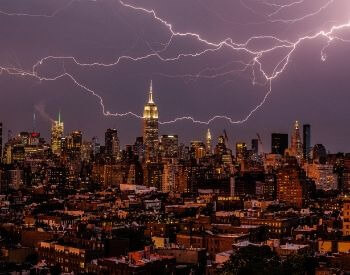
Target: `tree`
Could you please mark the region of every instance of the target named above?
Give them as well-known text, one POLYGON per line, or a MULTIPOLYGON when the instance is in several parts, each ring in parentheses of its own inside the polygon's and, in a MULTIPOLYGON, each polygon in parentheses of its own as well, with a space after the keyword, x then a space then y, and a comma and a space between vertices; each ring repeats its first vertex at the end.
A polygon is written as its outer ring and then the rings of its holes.
POLYGON ((278 274, 280 264, 278 256, 273 252, 271 251, 270 247, 266 246, 256 246, 250 245, 240 249, 235 253, 231 257, 229 261, 225 264, 223 269, 219 274, 226 275, 257 274, 270 274, 268 275, 278 274))
POLYGON ((230 257, 230 259, 218 273, 222 275, 247 275, 245 274, 254 275, 276 275, 280 274, 301 275, 314 274, 315 268, 317 263, 315 259, 306 255, 294 255, 290 256, 285 259, 282 259, 267 246, 256 246, 250 245, 240 249, 230 257))

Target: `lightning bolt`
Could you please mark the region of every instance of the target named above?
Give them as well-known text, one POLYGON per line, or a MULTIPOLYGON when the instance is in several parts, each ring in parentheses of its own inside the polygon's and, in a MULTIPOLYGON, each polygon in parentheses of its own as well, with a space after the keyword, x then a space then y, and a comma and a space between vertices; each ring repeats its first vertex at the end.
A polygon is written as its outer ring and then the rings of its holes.
MULTIPOLYGON (((133 56, 125 55, 117 57, 113 62, 107 63, 94 62, 90 63, 83 62, 72 56, 48 56, 39 60, 32 66, 31 71, 27 71, 13 67, 0 67, 0 73, 5 72, 10 75, 14 75, 36 79, 40 81, 55 81, 59 79, 66 78, 72 81, 74 85, 96 97, 101 105, 103 115, 117 117, 133 117, 141 120, 144 117, 132 112, 118 113, 114 113, 106 109, 103 99, 97 92, 83 84, 75 77, 66 71, 53 77, 49 77, 39 73, 41 66, 50 61, 58 61, 65 62, 69 61, 80 67, 101 67, 106 68, 116 66, 122 61, 137 62, 152 58, 156 58, 163 62, 178 62, 186 58, 198 58, 205 55, 214 53, 225 49, 235 53, 240 53, 249 56, 249 62, 237 61, 232 62, 242 66, 238 69, 225 70, 223 66, 215 68, 208 67, 195 74, 187 74, 174 76, 174 77, 205 78, 215 78, 239 72, 244 72, 251 68, 252 76, 252 83, 261 85, 266 87, 266 92, 261 101, 240 120, 235 120, 229 116, 225 115, 215 115, 205 121, 196 119, 189 115, 175 118, 171 120, 158 122, 161 124, 171 124, 181 121, 188 120, 196 124, 209 124, 216 120, 220 119, 225 120, 232 124, 240 124, 246 122, 256 112, 263 106, 272 92, 272 84, 286 69, 295 50, 306 40, 313 40, 319 38, 325 39, 326 43, 321 52, 321 60, 326 61, 326 49, 330 46, 333 41, 350 42, 338 36, 338 32, 345 29, 350 28, 350 20, 345 23, 332 26, 326 30, 322 30, 309 35, 303 36, 291 41, 273 36, 255 36, 251 37, 242 43, 234 42, 232 38, 228 37, 220 41, 213 41, 203 38, 199 33, 191 32, 178 32, 173 25, 166 20, 160 17, 155 10, 137 6, 119 0, 120 5, 135 12, 147 15, 167 29, 169 33, 169 38, 163 45, 162 49, 157 51, 150 49, 150 53, 140 56, 133 56), (163 54, 169 48, 176 37, 181 38, 190 38, 198 42, 204 49, 187 53, 182 52, 170 57, 164 57, 163 54), (280 50, 286 51, 283 56, 270 72, 264 67, 263 60, 266 56, 280 50), (252 46, 253 42, 260 40, 266 41, 275 45, 258 49, 252 46)), ((308 14, 298 18, 290 19, 271 19, 271 22, 290 23, 294 23, 302 21, 308 18, 319 14, 333 4, 335 0, 330 0, 314 12, 308 14)), ((272 17, 279 13, 284 9, 304 3, 304 0, 300 0, 286 5, 275 4, 268 2, 263 2, 264 4, 277 9, 267 16, 272 17)), ((1 13, 10 16, 41 16, 39 15, 15 14, 1 13)), ((55 11, 57 12, 50 15, 42 15, 42 17, 49 17, 56 16, 59 11, 55 11)), ((75 0, 68 2, 70 6, 75 0)))

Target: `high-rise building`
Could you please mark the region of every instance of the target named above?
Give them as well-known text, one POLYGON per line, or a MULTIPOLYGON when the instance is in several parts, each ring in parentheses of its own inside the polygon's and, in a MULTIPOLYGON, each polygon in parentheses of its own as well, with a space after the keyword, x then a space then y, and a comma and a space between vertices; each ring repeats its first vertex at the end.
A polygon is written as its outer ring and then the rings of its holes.
POLYGON ((271 153, 274 154, 284 155, 285 150, 288 148, 288 134, 278 133, 272 133, 271 138, 271 153))
POLYGON ((292 133, 291 140, 291 146, 288 151, 288 154, 291 156, 295 156, 299 163, 303 158, 303 148, 300 133, 299 121, 295 121, 292 133))
POLYGON ((198 160, 204 157, 205 157, 206 153, 206 147, 204 143, 205 142, 199 141, 191 141, 191 153, 193 158, 198 160))
POLYGON ((51 129, 51 147, 53 154, 58 155, 62 154, 61 153, 62 147, 62 141, 64 129, 64 124, 61 120, 61 117, 59 112, 58 120, 57 121, 53 121, 51 129))
POLYGON ((292 157, 287 159, 287 163, 284 164, 283 167, 278 170, 277 175, 277 199, 281 202, 285 203, 288 205, 293 206, 299 208, 303 207, 308 201, 310 199, 311 195, 315 188, 314 182, 307 178, 304 170, 300 168, 297 162, 296 158, 292 157))
POLYGON ((324 145, 322 144, 317 144, 311 149, 311 153, 313 161, 314 162, 325 164, 326 162, 327 155, 327 151, 324 145))
POLYGON ((138 157, 139 161, 141 162, 143 161, 144 153, 145 150, 144 149, 143 137, 137 137, 133 146, 133 154, 138 157))
POLYGON ((251 142, 251 149, 253 154, 257 155, 259 152, 259 140, 257 139, 252 139, 251 142))
POLYGON ((212 152, 212 144, 211 146, 212 140, 212 136, 210 130, 210 129, 207 130, 206 139, 206 150, 207 154, 211 154, 212 152))
POLYGON ((246 143, 242 142, 238 142, 237 144, 236 142, 236 158, 237 162, 240 162, 246 159, 247 157, 248 152, 246 143))
POLYGON ((218 138, 218 142, 216 146, 215 147, 215 154, 221 156, 226 153, 227 149, 226 145, 226 141, 224 136, 220 135, 218 138))
POLYGON ((159 149, 161 153, 162 157, 167 158, 177 158, 178 156, 178 136, 176 135, 162 135, 160 139, 160 142, 159 149))
POLYGON ((308 124, 304 124, 303 127, 303 156, 306 161, 310 160, 311 146, 311 126, 308 124))
POLYGON ((100 153, 100 144, 97 137, 93 137, 92 140, 92 146, 93 154, 94 156, 100 153))
POLYGON ((116 158, 118 158, 120 151, 120 144, 118 136, 118 131, 115 129, 107 129, 107 130, 105 133, 105 153, 109 156, 116 158))
POLYGON ((72 133, 65 138, 63 148, 64 146, 64 150, 71 152, 76 152, 76 153, 81 151, 82 143, 82 132, 80 131, 73 131, 72 133))
POLYGON ((158 117, 158 109, 156 105, 153 100, 153 89, 152 82, 151 80, 148 102, 144 107, 143 118, 143 140, 145 147, 145 162, 156 162, 158 153, 159 141, 158 117))
POLYGON ((163 165, 162 178, 161 188, 162 192, 166 192, 175 191, 176 186, 177 172, 177 165, 173 163, 167 163, 163 165))

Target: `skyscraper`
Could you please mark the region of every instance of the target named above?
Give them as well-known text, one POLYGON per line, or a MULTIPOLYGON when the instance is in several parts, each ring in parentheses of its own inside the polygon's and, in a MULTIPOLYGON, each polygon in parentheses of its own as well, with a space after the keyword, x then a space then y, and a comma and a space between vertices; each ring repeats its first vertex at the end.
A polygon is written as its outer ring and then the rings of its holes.
POLYGON ((115 158, 116 158, 119 156, 120 150, 120 144, 118 136, 118 131, 115 129, 110 129, 109 127, 105 133, 105 150, 106 154, 115 158))
POLYGON ((72 153, 74 152, 77 153, 81 151, 82 143, 82 132, 80 131, 73 131, 72 133, 65 138, 64 146, 64 150, 65 150, 72 153))
POLYGON ((162 135, 160 139, 160 142, 159 149, 161 153, 161 156, 165 158, 177 158, 178 156, 178 136, 176 135, 162 135))
POLYGON ((206 151, 206 147, 204 143, 205 142, 199 141, 191 141, 191 150, 192 156, 193 158, 198 160, 204 157, 205 157, 206 151))
POLYGON ((303 156, 303 148, 300 133, 299 126, 299 122, 297 121, 295 121, 291 139, 291 147, 289 151, 289 154, 292 156, 296 157, 299 162, 302 160, 303 156))
POLYGON ((212 153, 212 149, 211 146, 212 148, 211 142, 212 144, 212 136, 210 130, 210 129, 207 130, 206 139, 206 150, 207 154, 211 154, 212 153))
POLYGON ((272 133, 271 138, 271 153, 274 154, 284 155, 285 150, 288 148, 288 134, 278 133, 272 133))
POLYGON ((239 162, 245 160, 247 157, 247 152, 248 154, 247 147, 246 143, 242 142, 237 142, 236 145, 236 158, 237 162, 239 162))
POLYGON ((159 140, 158 133, 159 135, 158 124, 158 110, 156 105, 153 100, 153 91, 152 80, 150 86, 148 102, 144 107, 143 118, 143 140, 145 147, 145 162, 155 162, 157 159, 159 140))
POLYGON ((61 154, 62 146, 62 141, 64 129, 64 124, 65 123, 61 122, 61 117, 59 112, 58 120, 57 121, 53 121, 51 129, 51 147, 53 154, 59 155, 61 154))
POLYGON ((257 139, 252 139, 251 142, 251 149, 253 154, 257 155, 259 152, 259 140, 257 139))
POLYGON ((311 126, 308 124, 304 124, 303 127, 303 156, 306 161, 310 160, 311 144, 311 126))
POLYGON ((295 207, 299 208, 303 207, 309 198, 311 193, 314 188, 314 184, 311 180, 307 178, 305 172, 299 166, 297 162, 294 158, 289 158, 282 168, 279 169, 277 173, 277 197, 279 201, 295 207))

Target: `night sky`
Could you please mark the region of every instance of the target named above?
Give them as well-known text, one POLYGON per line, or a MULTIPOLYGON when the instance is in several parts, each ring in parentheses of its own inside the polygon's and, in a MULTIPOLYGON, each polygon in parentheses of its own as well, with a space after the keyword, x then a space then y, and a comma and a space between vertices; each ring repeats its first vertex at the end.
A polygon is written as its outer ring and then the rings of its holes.
MULTIPOLYGON (((71 59, 49 60, 38 67, 38 73, 48 78, 67 72, 81 83, 101 96, 108 112, 131 112, 141 114, 147 98, 149 82, 153 79, 155 101, 158 105, 161 121, 171 120, 179 116, 192 116, 196 119, 206 121, 215 115, 227 115, 236 120, 243 119, 262 100, 268 89, 267 85, 252 85, 252 69, 238 73, 242 62, 249 62, 249 55, 240 51, 233 51, 224 47, 220 50, 196 57, 185 57, 175 61, 164 62, 155 56, 138 61, 122 60, 118 65, 107 67, 100 66, 88 67, 77 66, 71 59), (200 73, 200 77, 188 77, 200 73)), ((76 1, 58 0, 1 0, 0 11, 13 15, 0 14, 0 66, 31 71, 33 65, 45 56, 72 56, 82 63, 113 63, 122 55, 139 57, 163 48, 170 35, 169 30, 149 14, 122 6, 117 0, 76 1), (25 15, 49 15, 45 16, 29 16, 25 15)), ((222 119, 215 120, 209 126, 194 124, 190 121, 182 121, 172 124, 160 126, 160 134, 179 134, 181 142, 204 138, 208 126, 211 130, 215 139, 225 128, 229 136, 231 145, 237 141, 250 141, 258 132, 262 136, 265 152, 270 150, 270 132, 290 132, 294 120, 312 125, 312 144, 323 143, 330 152, 350 151, 350 93, 350 43, 336 39, 326 48, 327 61, 322 63, 321 51, 328 44, 325 38, 317 38, 300 43, 290 58, 288 65, 281 75, 272 82, 272 92, 266 103, 243 124, 233 125, 222 119)), ((230 37, 235 43, 243 43, 252 36, 273 36, 293 42, 306 35, 311 35, 323 30, 327 31, 333 26, 347 23, 350 19, 350 0, 306 0, 282 9, 276 14, 267 16, 277 9, 277 4, 287 4, 293 1, 280 0, 124 0, 129 4, 155 10, 157 15, 173 25, 174 31, 198 33, 205 39, 216 43, 230 37)), ((56 118, 60 109, 67 132, 78 129, 83 131, 85 140, 97 136, 102 139, 105 129, 113 127, 118 129, 122 144, 131 144, 142 132, 141 120, 131 117, 117 118, 104 116, 98 98, 76 85, 67 76, 54 81, 41 81, 29 76, 10 75, 3 71, 0 77, 0 120, 4 125, 5 135, 9 128, 15 133, 24 130, 31 130, 33 113, 37 114, 36 129, 49 138, 50 118, 56 118)), ((161 53, 164 58, 201 51, 207 47, 193 37, 175 37, 167 49, 161 53)), ((265 55, 263 61, 264 70, 271 70, 286 53, 282 50, 265 55)), ((249 45, 252 49, 262 50, 273 46, 275 42, 269 39, 255 41, 249 45)), ((350 26, 335 33, 339 37, 350 40, 350 26)))

